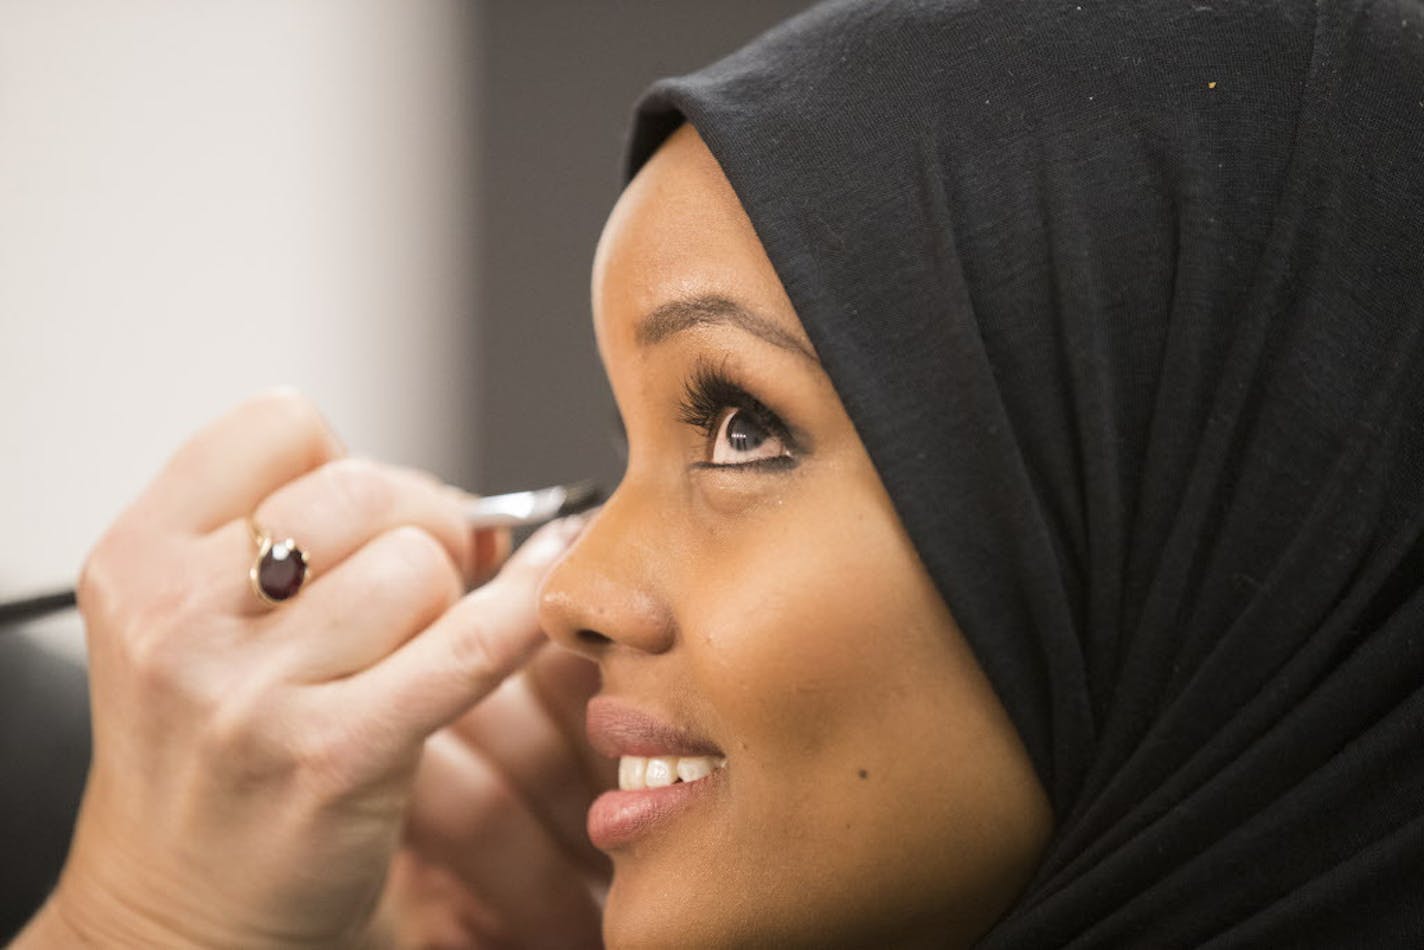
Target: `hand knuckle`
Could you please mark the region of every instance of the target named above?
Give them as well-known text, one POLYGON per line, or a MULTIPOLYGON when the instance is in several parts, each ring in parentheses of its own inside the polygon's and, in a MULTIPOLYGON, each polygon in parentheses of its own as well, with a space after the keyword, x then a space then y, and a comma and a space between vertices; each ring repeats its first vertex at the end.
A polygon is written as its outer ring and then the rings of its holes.
POLYGON ((436 538, 422 528, 406 525, 392 530, 388 535, 391 555, 400 565, 400 569, 408 584, 416 587, 427 596, 443 596, 452 592, 458 573, 446 549, 436 538))
POLYGON ((209 715, 202 733, 202 758, 226 779, 237 785, 252 785, 292 772, 291 756, 280 738, 280 731, 270 728, 270 722, 262 716, 265 709, 270 714, 270 704, 260 696, 253 698, 239 692, 228 696, 209 715))
POLYGON ((493 645, 493 632, 483 623, 476 621, 466 624, 460 636, 450 639, 451 669, 469 682, 477 685, 487 681, 497 673, 502 664, 493 645))
POLYGON ((139 586, 140 576, 135 572, 134 567, 151 561, 156 541, 149 532, 140 527, 130 511, 126 511, 105 530, 86 557, 81 567, 76 585, 76 594, 80 608, 88 614, 90 610, 107 610, 131 599, 139 586), (142 551, 148 556, 141 558, 135 556, 142 551))
POLYGON ((403 525, 392 529, 388 535, 393 548, 404 558, 408 560, 412 568, 421 571, 429 570, 432 566, 440 563, 444 556, 443 548, 435 538, 422 528, 414 525, 403 525))
POLYGON ((377 520, 392 510, 396 504, 396 490, 389 476, 378 463, 365 459, 348 457, 327 464, 323 469, 323 475, 340 504, 355 515, 377 520))
POLYGON ((249 753, 253 744, 253 734, 251 726, 251 705, 242 699, 240 694, 229 694, 209 717, 202 732, 205 747, 213 761, 243 761, 247 756, 234 757, 234 753, 249 753))
POLYGON ((123 651, 137 687, 143 695, 173 697, 194 692, 194 682, 185 664, 183 654, 174 637, 168 635, 168 631, 148 625, 138 626, 122 633, 123 651))
POLYGON ((262 414, 281 436, 308 451, 313 462, 318 463, 329 456, 333 442, 331 433, 326 421, 313 402, 292 387, 283 386, 264 393, 256 398, 262 414))
POLYGON ((81 567, 76 585, 76 601, 81 612, 93 623, 99 618, 109 616, 114 610, 115 604, 120 600, 123 585, 115 575, 114 568, 117 562, 109 556, 102 541, 86 558, 81 567))
POLYGON ((349 720, 333 720, 315 724, 303 723, 292 745, 295 774, 310 796, 319 800, 332 800, 346 796, 352 791, 390 774, 397 766, 372 752, 372 748, 384 748, 391 737, 382 732, 380 722, 353 723, 349 720))
POLYGON ((291 747, 291 759, 295 774, 300 775, 304 784, 312 789, 341 790, 352 783, 353 761, 351 744, 338 733, 331 730, 317 729, 306 729, 298 733, 291 747))
POLYGON ((132 555, 125 553, 124 546, 105 539, 85 561, 76 586, 76 597, 93 645, 100 643, 115 648, 139 677, 154 686, 176 687, 182 666, 183 630, 205 621, 196 606, 200 597, 189 570, 179 567, 149 577, 131 570, 132 555))
POLYGON ((244 786, 279 785, 290 789, 300 787, 315 798, 329 797, 326 793, 344 788, 353 772, 353 746, 340 730, 331 729, 307 716, 297 716, 281 695, 268 688, 252 688, 227 695, 209 717, 204 735, 204 757, 228 782, 244 786))

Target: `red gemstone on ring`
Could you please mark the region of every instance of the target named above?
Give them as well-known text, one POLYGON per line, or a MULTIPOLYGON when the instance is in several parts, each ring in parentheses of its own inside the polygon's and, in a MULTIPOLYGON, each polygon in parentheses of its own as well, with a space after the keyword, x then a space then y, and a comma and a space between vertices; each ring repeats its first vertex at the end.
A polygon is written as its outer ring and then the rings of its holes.
POLYGON ((271 543, 261 558, 257 570, 257 580, 262 593, 273 601, 283 601, 296 594, 306 578, 307 566, 305 555, 290 540, 271 543))

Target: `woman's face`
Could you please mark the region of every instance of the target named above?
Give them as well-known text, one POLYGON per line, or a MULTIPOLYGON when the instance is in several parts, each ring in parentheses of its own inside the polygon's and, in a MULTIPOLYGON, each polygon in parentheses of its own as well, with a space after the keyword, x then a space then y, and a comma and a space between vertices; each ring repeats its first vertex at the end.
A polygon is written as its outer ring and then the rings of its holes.
POLYGON ((907 945, 971 941, 1003 912, 1030 876, 1051 828, 1049 807, 1022 745, 915 552, 737 197, 695 130, 686 125, 669 139, 626 189, 606 224, 596 255, 592 288, 596 338, 629 439, 628 467, 617 490, 544 586, 541 618, 552 637, 599 662, 603 689, 588 711, 591 739, 603 753, 621 757, 628 786, 676 774, 679 757, 688 782, 604 794, 590 812, 589 835, 613 858, 615 875, 605 914, 605 938, 616 947, 907 945))

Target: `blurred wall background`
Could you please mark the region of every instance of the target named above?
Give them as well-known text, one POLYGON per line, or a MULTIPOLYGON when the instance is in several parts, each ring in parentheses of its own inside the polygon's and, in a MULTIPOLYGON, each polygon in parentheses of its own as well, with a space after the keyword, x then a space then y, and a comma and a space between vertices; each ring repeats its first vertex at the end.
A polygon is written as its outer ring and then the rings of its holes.
POLYGON ((466 424, 479 411, 470 379, 477 244, 479 21, 475 7, 450 0, 404 3, 391 0, 5 0, 0 6, 0 427, 0 520, 15 543, 0 545, 0 595, 70 582, 83 555, 105 526, 191 431, 251 392, 278 383, 293 383, 318 402, 353 449, 430 468, 449 479, 473 478, 478 450, 466 424))

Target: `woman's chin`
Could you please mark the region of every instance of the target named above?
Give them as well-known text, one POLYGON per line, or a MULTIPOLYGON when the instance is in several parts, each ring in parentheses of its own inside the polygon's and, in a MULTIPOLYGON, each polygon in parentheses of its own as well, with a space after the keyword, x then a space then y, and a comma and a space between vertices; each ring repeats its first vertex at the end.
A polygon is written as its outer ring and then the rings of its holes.
POLYGON ((615 857, 615 869, 603 916, 603 933, 605 944, 611 950, 678 947, 687 949, 739 946, 747 942, 737 938, 736 909, 693 880, 688 868, 628 855, 615 857))
POLYGON ((611 950, 628 950, 646 947, 696 947, 696 934, 702 929, 691 914, 677 912, 678 898, 682 883, 674 876, 644 873, 647 869, 639 867, 637 859, 615 858, 615 871, 603 914, 603 936, 605 944, 611 950))

